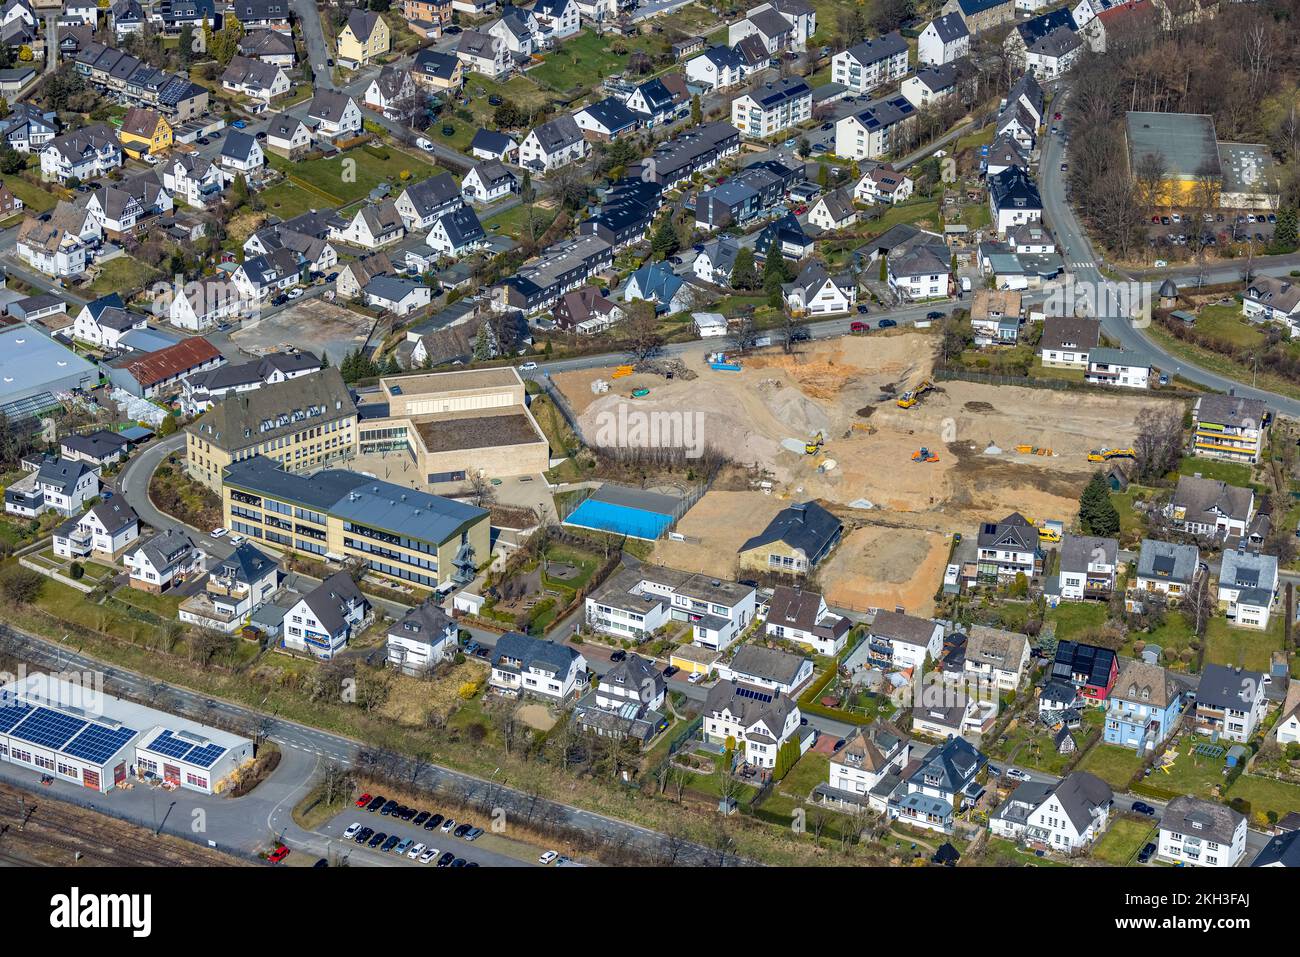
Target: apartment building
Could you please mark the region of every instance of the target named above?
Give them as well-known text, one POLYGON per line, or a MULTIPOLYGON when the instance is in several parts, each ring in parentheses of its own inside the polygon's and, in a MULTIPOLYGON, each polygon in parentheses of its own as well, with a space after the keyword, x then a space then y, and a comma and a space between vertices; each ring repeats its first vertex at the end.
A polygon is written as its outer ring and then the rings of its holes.
POLYGON ((832 81, 846 86, 852 94, 862 94, 906 75, 909 68, 908 60, 909 54, 907 43, 897 30, 873 40, 866 40, 835 55, 832 60, 832 81))
POLYGON ((1258 463, 1263 448, 1265 432, 1271 420, 1271 414, 1263 401, 1228 395, 1207 395, 1197 399, 1193 409, 1192 450, 1194 455, 1252 464, 1258 463))
POLYGON ((731 124, 745 137, 758 139, 773 136, 812 120, 812 91, 805 81, 797 78, 785 78, 780 80, 766 83, 732 100, 731 124))
POLYGON ((755 588, 732 581, 680 571, 662 566, 643 565, 618 571, 586 600, 586 621, 593 628, 618 637, 640 639, 653 634, 671 621, 689 622, 693 627, 693 644, 720 651, 728 648, 755 618, 755 588))

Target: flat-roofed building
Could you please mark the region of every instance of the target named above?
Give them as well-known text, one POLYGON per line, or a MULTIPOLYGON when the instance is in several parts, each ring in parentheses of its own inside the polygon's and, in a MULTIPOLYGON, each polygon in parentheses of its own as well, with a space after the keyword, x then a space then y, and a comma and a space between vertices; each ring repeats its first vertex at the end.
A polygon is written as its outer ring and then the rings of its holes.
POLYGON ((465 481, 473 472, 494 477, 539 474, 549 467, 549 444, 528 409, 523 381, 513 366, 495 369, 463 370, 380 379, 380 399, 360 406, 359 449, 362 456, 403 450, 413 458, 420 479, 430 484, 465 481))
POLYGON ((327 469, 308 475, 290 473, 262 455, 235 463, 226 470, 222 487, 223 518, 227 526, 271 548, 311 553, 332 560, 358 559, 376 574, 431 588, 451 582, 462 584, 472 580, 478 567, 490 559, 490 524, 487 510, 341 469, 327 469))

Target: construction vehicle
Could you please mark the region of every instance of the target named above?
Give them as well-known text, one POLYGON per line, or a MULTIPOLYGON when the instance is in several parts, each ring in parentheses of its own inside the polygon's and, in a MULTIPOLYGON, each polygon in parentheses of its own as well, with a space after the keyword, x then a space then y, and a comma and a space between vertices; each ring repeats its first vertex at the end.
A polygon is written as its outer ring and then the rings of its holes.
POLYGON ((910 408, 916 405, 924 395, 934 390, 933 383, 929 380, 924 380, 914 388, 906 392, 896 400, 899 408, 910 408))
POLYGON ((1115 459, 1133 459, 1137 456, 1133 448, 1119 449, 1102 448, 1102 449, 1090 451, 1087 455, 1088 462, 1103 462, 1115 459))
POLYGON ((939 458, 937 454, 932 452, 923 446, 916 452, 912 456, 912 461, 920 463, 931 463, 938 462, 939 458))
POLYGON ((825 441, 824 434, 819 432, 812 437, 805 445, 805 454, 812 455, 819 453, 823 448, 825 441))

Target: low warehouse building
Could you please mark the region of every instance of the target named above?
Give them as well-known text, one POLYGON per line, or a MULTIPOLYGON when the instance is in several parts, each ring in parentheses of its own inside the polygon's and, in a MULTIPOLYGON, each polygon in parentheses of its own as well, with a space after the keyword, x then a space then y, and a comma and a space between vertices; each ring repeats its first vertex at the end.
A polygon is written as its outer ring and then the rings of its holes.
POLYGON ((178 728, 178 719, 166 715, 168 723, 151 728, 136 749, 136 765, 143 776, 159 778, 166 784, 211 794, 217 789, 216 785, 228 778, 245 762, 253 758, 253 742, 219 730, 196 726, 189 722, 179 721, 190 728, 178 728))

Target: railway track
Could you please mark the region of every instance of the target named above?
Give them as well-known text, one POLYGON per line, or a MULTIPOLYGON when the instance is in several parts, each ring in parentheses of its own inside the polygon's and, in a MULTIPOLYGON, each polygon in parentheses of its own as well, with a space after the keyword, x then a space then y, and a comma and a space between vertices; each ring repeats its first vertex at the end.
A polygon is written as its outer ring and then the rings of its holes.
POLYGON ((16 862, 23 859, 21 848, 25 845, 66 853, 64 864, 73 864, 80 853, 82 862, 107 866, 216 866, 237 864, 235 860, 166 835, 157 838, 150 830, 61 801, 52 796, 24 790, 0 781, 0 857, 16 862))

